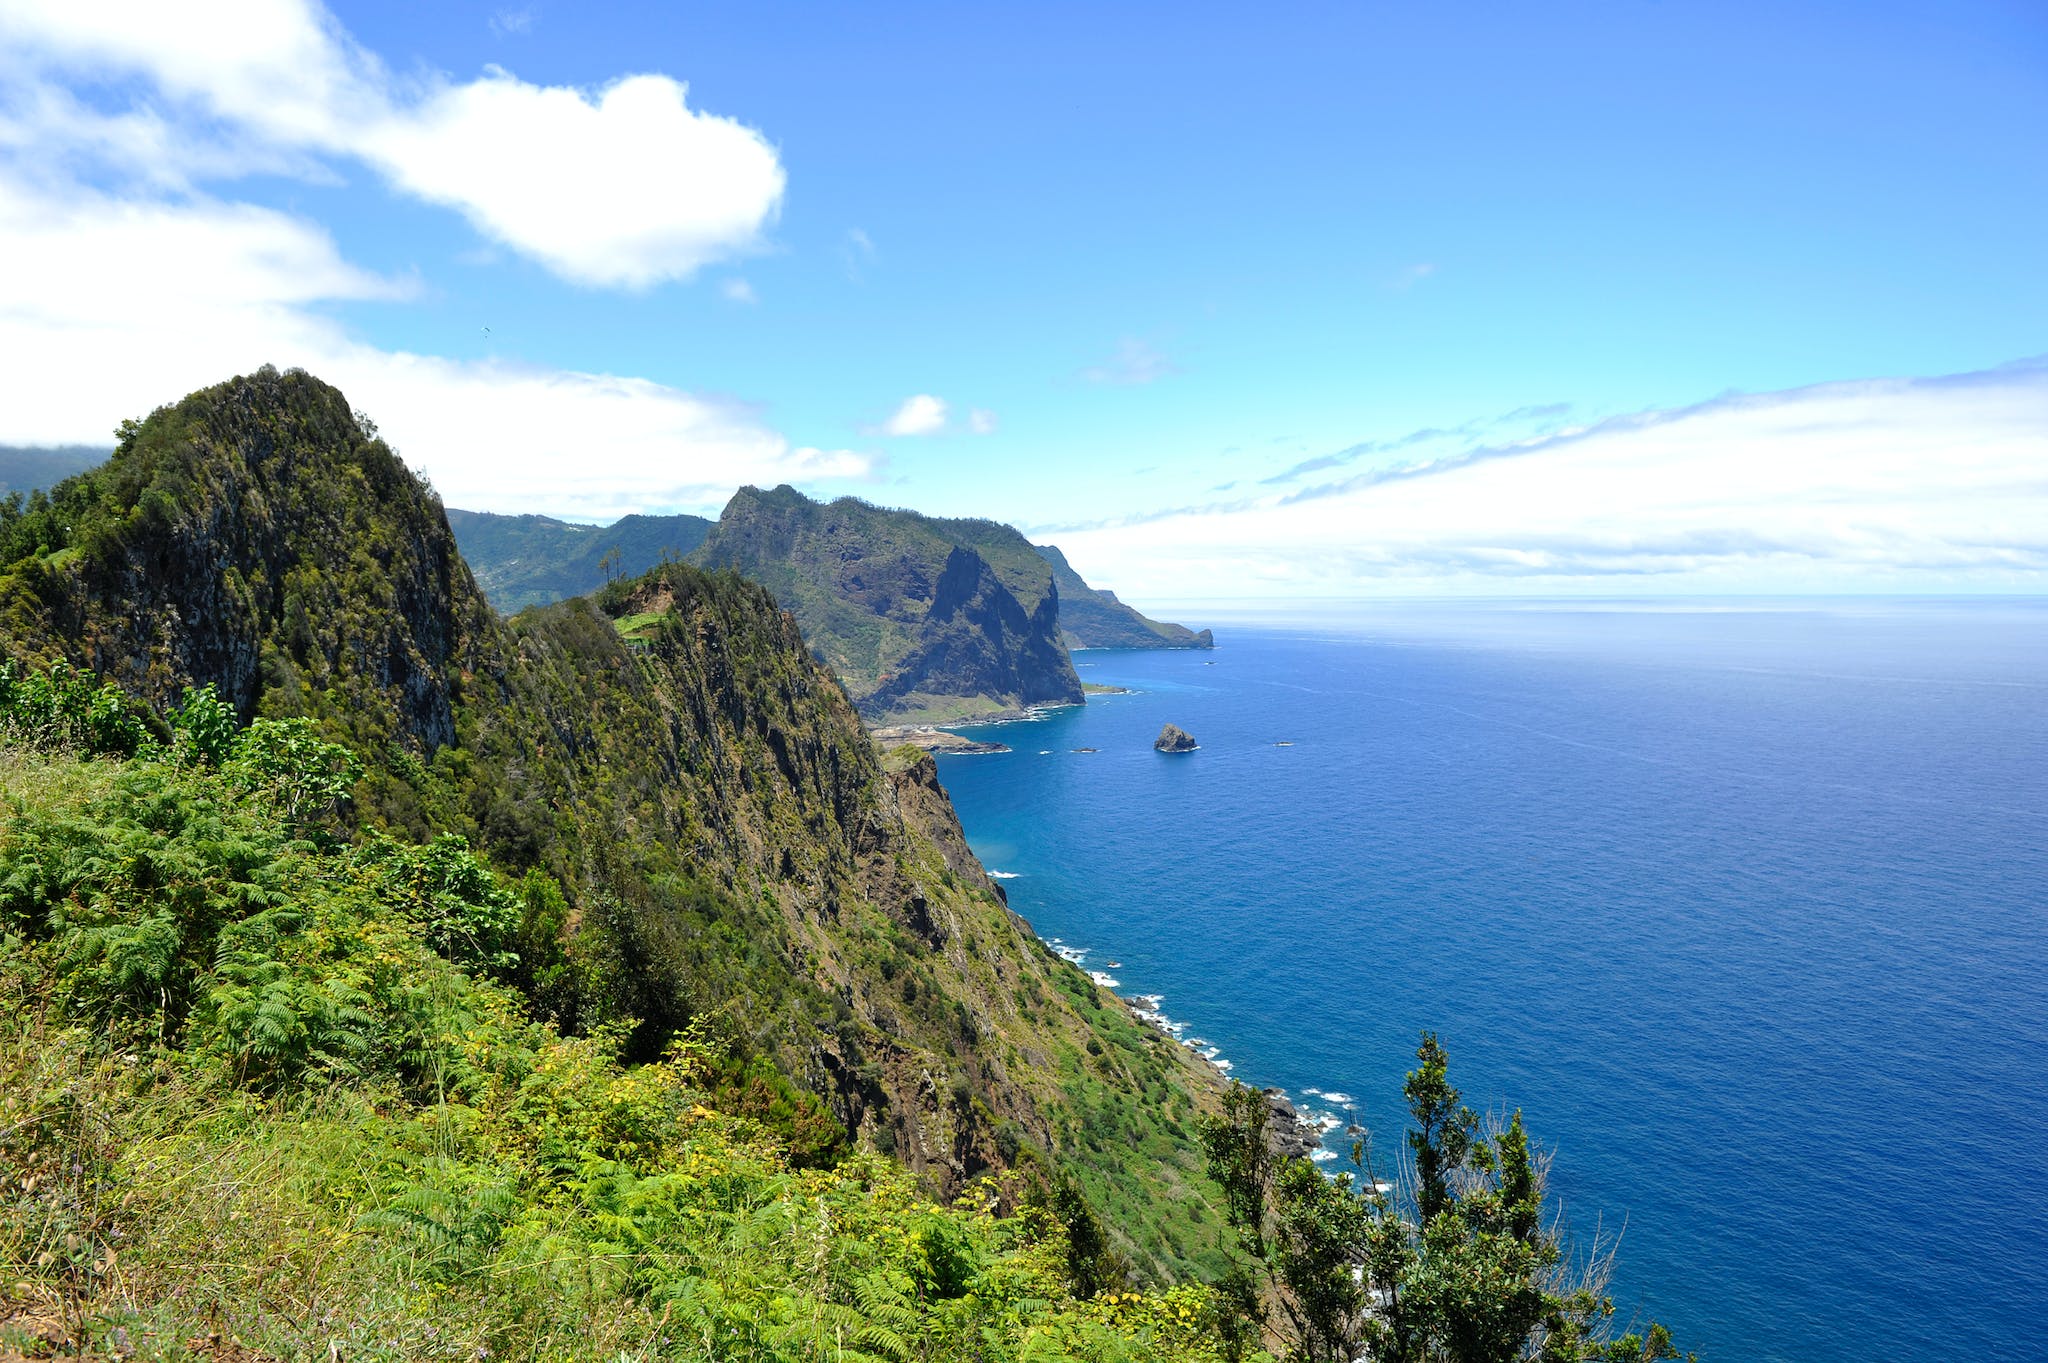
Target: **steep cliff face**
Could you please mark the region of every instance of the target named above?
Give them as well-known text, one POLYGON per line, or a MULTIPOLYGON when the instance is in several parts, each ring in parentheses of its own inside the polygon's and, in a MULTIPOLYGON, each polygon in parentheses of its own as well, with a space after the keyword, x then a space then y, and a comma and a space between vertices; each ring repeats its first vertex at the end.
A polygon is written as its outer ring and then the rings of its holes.
MULTIPOLYGON (((500 620, 463 566, 437 502, 355 419, 341 394, 305 374, 264 372, 201 392, 141 423, 107 465, 59 488, 48 513, 0 513, 0 653, 94 667, 161 709, 189 685, 216 684, 246 715, 307 715, 368 759, 357 807, 369 821, 413 838, 461 832, 508 872, 560 886, 558 927, 519 967, 535 1009, 574 1029, 627 1020, 640 1055, 686 1025, 705 1026, 819 1094, 851 1134, 895 1153, 944 1192, 1033 1148, 1074 1168, 1119 1214, 1140 1263, 1186 1262, 1200 1246, 1173 1225, 1204 1189, 1190 1127, 1214 1080, 1041 945, 980 870, 926 758, 880 760, 845 689, 808 652, 796 621, 756 584, 675 564, 585 598, 500 620)), ((1047 640, 994 661, 1013 670, 1059 660, 1052 589, 1028 612, 973 554, 949 554, 929 580, 941 631, 1047 640)), ((887 561, 905 583, 922 580, 902 556, 887 561)))
POLYGON ((1113 591, 1093 588, 1073 569, 1060 549, 1051 545, 1033 546, 1035 553, 1051 566, 1055 582, 1062 595, 1061 623, 1063 640, 1070 649, 1105 648, 1212 648, 1215 642, 1210 629, 1194 630, 1179 624, 1152 620, 1119 600, 1113 591))
POLYGON ((53 553, 20 560, 0 606, 0 627, 29 655, 61 652, 162 708, 187 686, 211 682, 244 714, 315 715, 342 721, 368 741, 398 740, 427 751, 450 742, 465 671, 493 630, 490 615, 463 565, 439 508, 385 445, 365 435, 339 392, 301 377, 268 370, 194 395, 129 436, 112 461, 65 484, 52 513, 68 542, 53 553), (368 715, 387 721, 363 734, 368 715))
POLYGON ((1040 562, 1021 573, 947 537, 944 524, 912 513, 884 510, 850 498, 822 505, 784 486, 767 492, 747 487, 734 496, 693 561, 710 568, 730 568, 767 585, 796 616, 812 649, 835 669, 865 715, 876 718, 916 716, 949 719, 1051 703, 1079 703, 1083 693, 1058 634, 1059 598, 1049 570, 1040 562))
POLYGON ((955 547, 949 555, 913 645, 863 703, 863 709, 876 714, 935 710, 960 697, 989 696, 1020 706, 1079 703, 1083 696, 1058 633, 1059 597, 1049 586, 1029 614, 984 559, 969 549, 955 547))

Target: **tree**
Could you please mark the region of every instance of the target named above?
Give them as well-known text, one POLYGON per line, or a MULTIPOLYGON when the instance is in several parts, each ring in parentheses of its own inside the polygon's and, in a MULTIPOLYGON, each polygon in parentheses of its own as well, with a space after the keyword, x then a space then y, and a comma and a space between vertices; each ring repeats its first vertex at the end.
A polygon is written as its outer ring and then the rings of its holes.
POLYGON ((1328 1179, 1307 1160, 1273 1161, 1266 1137, 1266 1109, 1261 1095, 1234 1084, 1220 1116, 1204 1122, 1203 1141, 1245 1251, 1262 1270, 1286 1327, 1281 1347, 1297 1363, 1515 1363, 1651 1363, 1680 1357, 1664 1327, 1652 1323, 1646 1334, 1612 1335, 1614 1305, 1605 1288, 1610 1254, 1574 1263, 1557 1216, 1545 1217, 1544 1160, 1534 1153, 1519 1110, 1504 1124, 1484 1127, 1449 1080, 1447 1055, 1436 1035, 1425 1032, 1404 1087, 1412 1124, 1404 1142, 1410 1197, 1395 1197, 1372 1174, 1368 1142, 1354 1145, 1354 1170, 1328 1179))
POLYGON ((1228 1220, 1246 1239, 1253 1255, 1266 1258, 1265 1215, 1268 1188, 1274 1174, 1274 1155, 1268 1136, 1269 1111, 1261 1093, 1234 1082, 1225 1095, 1222 1113, 1200 1121, 1200 1136, 1209 1162, 1210 1174, 1224 1189, 1228 1220))

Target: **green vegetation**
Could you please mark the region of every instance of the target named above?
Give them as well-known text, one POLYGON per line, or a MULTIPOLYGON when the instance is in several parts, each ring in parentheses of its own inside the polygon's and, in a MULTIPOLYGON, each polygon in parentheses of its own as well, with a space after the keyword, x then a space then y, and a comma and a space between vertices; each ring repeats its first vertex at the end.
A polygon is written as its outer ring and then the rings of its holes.
POLYGON ((1036 1196, 1023 1173, 975 1181, 942 1205, 895 1161, 848 1148, 816 1103, 692 1029, 648 1063, 629 1064, 619 1027, 566 1037, 517 988, 533 886, 494 872, 455 837, 420 846, 347 835, 340 789, 354 756, 315 748, 279 768, 296 722, 259 720, 242 731, 202 692, 179 709, 172 738, 124 761, 0 748, 0 783, 11 809, 0 835, 0 1274, 0 1350, 89 1349, 106 1355, 267 1357, 809 1360, 1218 1359, 1218 1300, 1198 1285, 1135 1293, 1095 1214, 1068 1183, 1036 1196))
POLYGON ((796 617, 810 648, 830 666, 869 717, 951 718, 1082 700, 1079 684, 1058 633, 1058 601, 1049 571, 1014 531, 1008 532, 1024 550, 990 560, 949 533, 952 524, 847 498, 821 505, 785 486, 769 491, 744 487, 732 498, 693 561, 710 568, 732 569, 766 585, 796 617))
POLYGON ((1220 1113, 1203 1121, 1203 1137, 1244 1256, 1234 1272, 1219 1279, 1218 1297, 1237 1300, 1285 1343, 1285 1358, 1302 1363, 1509 1363, 1528 1358, 1550 1363, 1650 1363, 1679 1357, 1664 1326, 1613 1336, 1614 1304, 1604 1289, 1610 1253, 1571 1263, 1555 1216, 1545 1216, 1545 1162, 1533 1154, 1518 1111, 1499 1129, 1485 1130, 1448 1081, 1446 1054, 1433 1034, 1425 1033, 1404 1089, 1413 1123, 1405 1142, 1410 1161, 1381 1182, 1364 1138, 1353 1145, 1353 1170, 1328 1179, 1305 1159, 1276 1160, 1267 1139, 1268 1108, 1261 1094, 1234 1085, 1220 1113))
POLYGON ((125 427, 114 458, 0 523, 0 655, 71 668, 91 696, 114 684, 154 743, 173 742, 165 714, 208 685, 238 724, 298 744, 329 743, 360 757, 349 819, 400 846, 429 847, 451 835, 514 888, 517 925, 503 982, 567 1037, 610 1037, 627 1064, 652 1063, 693 1030, 718 1047, 731 1106, 763 1114, 814 1107, 785 1137, 792 1160, 829 1163, 842 1147, 889 1152, 941 1201, 1003 1171, 1067 1175, 1104 1198, 1104 1231, 1147 1283, 1191 1272, 1216 1239, 1191 1115, 1214 1097, 1214 1080, 1042 947, 974 861, 928 757, 884 767, 841 686, 810 657, 794 625, 758 585, 672 563, 575 601, 500 618, 476 590, 434 499, 333 390, 306 375, 271 371, 208 389, 125 427), (1089 1067, 1085 1043, 1109 1036, 1128 1080, 1089 1067))
POLYGON ((703 542, 713 522, 693 515, 656 516, 629 515, 608 526, 574 524, 539 515, 502 515, 449 508, 446 515, 464 557, 493 606, 509 615, 532 605, 544 605, 596 592, 610 580, 639 577, 667 560, 682 559, 703 542))
MULTIPOLYGON (((878 756, 848 695, 762 586, 671 561, 583 598, 501 619, 476 588, 436 500, 336 391, 307 375, 260 370, 123 425, 113 458, 37 497, 0 501, 0 1316, 0 1351, 52 1347, 152 1357, 1239 1360, 1276 1341, 1297 1358, 1505 1359, 1533 1340, 1555 1359, 1664 1357, 1668 1340, 1587 1344, 1608 1307, 1595 1285, 1562 1285, 1562 1246, 1536 1222, 1542 1184, 1518 1125, 1482 1136, 1430 1052, 1415 1079, 1417 1210, 1303 1164, 1272 1167, 1249 1101, 1039 943, 973 858, 927 754, 878 756)), ((963 622, 926 645, 1013 638, 1026 609, 986 558, 949 541, 935 594, 963 622)), ((1028 631, 1057 654, 1049 578, 1028 631)), ((920 570, 908 553, 871 565, 877 585, 920 570)))

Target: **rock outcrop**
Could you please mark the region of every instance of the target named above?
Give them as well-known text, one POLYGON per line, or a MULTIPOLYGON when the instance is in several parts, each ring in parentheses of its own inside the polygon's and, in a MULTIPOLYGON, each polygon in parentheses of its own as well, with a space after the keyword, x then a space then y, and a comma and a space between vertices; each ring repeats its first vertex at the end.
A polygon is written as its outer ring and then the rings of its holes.
POLYGON ((1283 1158, 1307 1158, 1321 1147, 1321 1129, 1317 1122, 1301 1113, 1282 1090, 1274 1088, 1262 1089, 1268 1107, 1268 1140, 1274 1151, 1283 1158))
POLYGON ((1153 745, 1159 752, 1176 754, 1191 752, 1197 749, 1199 745, 1191 735, 1174 724, 1167 722, 1153 745))
POLYGON ((769 491, 743 487, 691 560, 711 570, 729 568, 768 587, 795 616, 812 651, 835 670, 864 716, 872 720, 922 719, 945 721, 1082 701, 1084 692, 1059 635, 1060 597, 1050 567, 1030 551, 990 558, 947 530, 953 524, 848 498, 818 504, 786 486, 769 491))

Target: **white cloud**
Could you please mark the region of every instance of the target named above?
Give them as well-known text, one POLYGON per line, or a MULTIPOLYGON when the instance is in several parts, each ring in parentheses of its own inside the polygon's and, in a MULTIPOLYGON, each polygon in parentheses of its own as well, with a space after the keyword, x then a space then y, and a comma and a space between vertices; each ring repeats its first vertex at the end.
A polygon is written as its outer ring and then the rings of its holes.
POLYGON ((760 134, 732 120, 694 112, 685 104, 686 86, 662 76, 629 76, 595 93, 526 84, 500 71, 473 82, 441 89, 416 108, 389 118, 362 135, 356 149, 386 172, 394 183, 423 199, 457 208, 484 234, 538 259, 572 282, 637 288, 688 276, 704 265, 752 246, 780 200, 786 178, 774 151, 760 134))
POLYGON ((465 84, 438 76, 402 82, 348 36, 331 14, 308 0, 219 0, 175 6, 141 0, 0 0, 0 74, 11 123, 48 136, 14 139, 43 156, 96 153, 129 169, 147 163, 152 141, 179 146, 169 164, 178 176, 243 174, 325 156, 361 159, 409 194, 453 208, 489 237, 582 284, 636 288, 689 276, 706 264, 754 249, 779 209, 786 177, 775 150, 759 133, 732 120, 689 109, 686 85, 661 75, 633 75, 595 91, 532 85, 496 68, 465 84), (101 83, 115 75, 139 77, 158 95, 117 114, 88 110, 51 88, 76 75, 101 83))
POLYGON ((749 281, 742 277, 732 277, 720 282, 720 292, 728 301, 744 304, 754 304, 759 302, 758 294, 749 281))
POLYGON ((967 423, 968 429, 972 434, 979 435, 993 434, 999 428, 996 414, 992 410, 981 408, 972 408, 969 413, 967 423))
POLYGON ((1050 529, 1082 572, 1137 597, 1257 597, 1395 592, 1964 590, 2048 588, 2048 364, 2035 363, 1950 378, 1838 383, 1637 415, 1407 466, 1384 467, 1299 491, 1167 512, 1114 525, 1050 529))
POLYGON ((512 36, 523 36, 531 32, 538 16, 537 6, 529 5, 518 9, 501 9, 494 12, 487 23, 493 34, 501 37, 512 36))
POLYGON ((15 443, 105 442, 118 421, 262 363, 304 367, 344 389, 353 405, 371 413, 412 465, 428 473, 451 506, 605 517, 635 510, 714 508, 738 484, 866 477, 874 461, 856 451, 797 448, 740 404, 710 400, 642 379, 387 352, 362 344, 313 309, 324 302, 403 299, 414 285, 360 270, 343 260, 328 235, 302 220, 265 209, 200 200, 177 203, 131 202, 71 186, 51 191, 0 172, 0 258, 8 261, 8 287, 0 292, 0 370, 9 376, 8 401, 0 406, 0 441, 15 443))
POLYGON ((905 399, 890 417, 869 429, 869 433, 890 436, 918 436, 938 434, 946 430, 948 419, 948 405, 943 399, 927 394, 917 394, 905 399))
POLYGON ((1180 367, 1152 345, 1136 337, 1123 337, 1116 351, 1107 361, 1081 369, 1080 376, 1088 382, 1116 386, 1140 386, 1180 373, 1180 367))

